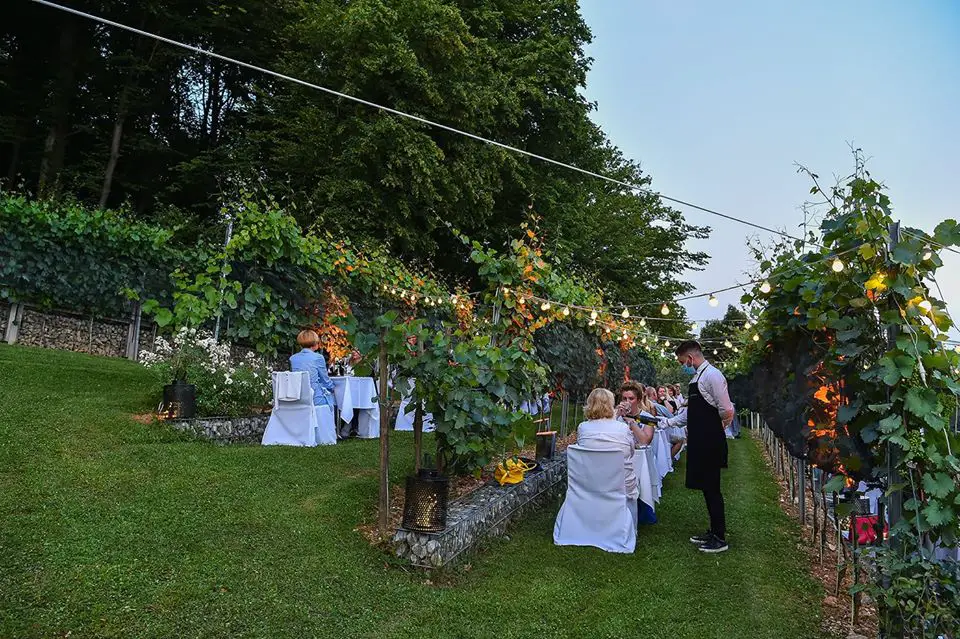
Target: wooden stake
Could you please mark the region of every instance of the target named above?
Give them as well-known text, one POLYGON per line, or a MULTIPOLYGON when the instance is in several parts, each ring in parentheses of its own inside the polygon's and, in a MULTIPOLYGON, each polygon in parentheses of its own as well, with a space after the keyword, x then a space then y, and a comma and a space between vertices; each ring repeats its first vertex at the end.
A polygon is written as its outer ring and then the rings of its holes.
POLYGON ((389 489, 389 434, 388 369, 387 351, 384 331, 380 340, 379 363, 379 387, 378 400, 380 408, 380 428, 379 439, 380 445, 379 502, 378 507, 380 536, 386 536, 389 523, 390 508, 389 489))

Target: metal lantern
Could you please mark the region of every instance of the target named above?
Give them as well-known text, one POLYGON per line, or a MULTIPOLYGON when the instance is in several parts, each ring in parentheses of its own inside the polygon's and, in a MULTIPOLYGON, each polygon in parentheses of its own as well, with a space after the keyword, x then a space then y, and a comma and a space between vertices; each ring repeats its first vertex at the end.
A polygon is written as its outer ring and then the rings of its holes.
POLYGON ((165 385, 163 389, 163 399, 158 412, 161 419, 187 419, 192 418, 196 415, 195 400, 195 385, 176 380, 173 384, 165 385))
POLYGON ((409 475, 406 480, 406 489, 402 525, 405 530, 428 532, 438 532, 444 530, 446 526, 449 485, 449 481, 447 477, 440 475, 435 471, 422 471, 416 475, 409 475))
POLYGON ((556 431, 536 432, 536 459, 551 459, 554 457, 556 444, 556 431))

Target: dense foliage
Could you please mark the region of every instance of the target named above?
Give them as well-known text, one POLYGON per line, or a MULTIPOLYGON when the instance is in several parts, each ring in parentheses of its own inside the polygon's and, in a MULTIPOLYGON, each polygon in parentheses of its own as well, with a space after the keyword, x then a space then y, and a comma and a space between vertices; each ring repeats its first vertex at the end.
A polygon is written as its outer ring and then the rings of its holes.
MULTIPOLYGON (((6 8, 0 28, 0 175, 50 197, 70 193, 86 203, 110 207, 128 205, 139 219, 179 223, 217 243, 222 238, 220 193, 231 191, 231 176, 257 176, 270 192, 283 195, 301 228, 377 244, 396 256, 430 258, 439 273, 473 279, 472 266, 442 248, 449 240, 446 223, 497 247, 509 241, 532 201, 543 218, 542 231, 561 268, 576 269, 607 291, 612 301, 638 303, 672 298, 689 287, 678 278, 687 266, 703 265, 705 256, 684 250, 686 237, 702 237, 707 230, 688 225, 677 211, 664 207, 658 199, 306 88, 23 0, 6 8)), ((613 147, 589 116, 593 106, 582 96, 589 60, 583 52, 591 37, 574 0, 406 0, 218 2, 71 0, 72 7, 482 135, 647 188, 651 179, 613 147)))
POLYGON ((178 264, 188 265, 187 255, 170 245, 171 231, 133 220, 127 211, 92 210, 74 203, 53 204, 0 190, 0 298, 29 301, 37 305, 121 317, 129 311, 125 303, 127 299, 142 296, 162 296, 167 289, 168 273, 178 264))
POLYGON ((757 341, 752 340, 740 367, 764 369, 783 356, 777 345, 805 336, 806 351, 815 355, 806 374, 816 380, 803 420, 812 456, 840 473, 870 473, 885 483, 890 495, 904 494, 902 517, 890 530, 896 542, 879 553, 878 567, 883 571, 871 590, 884 606, 886 628, 916 636, 948 634, 956 629, 957 576, 942 578, 950 569, 924 571, 933 543, 957 544, 960 507, 960 438, 951 427, 960 391, 957 353, 945 347, 948 332, 954 325, 944 303, 930 292, 942 262, 937 250, 960 244, 960 226, 953 219, 942 222, 932 234, 915 229, 901 229, 897 241, 890 243, 892 219, 890 199, 859 163, 850 181, 828 193, 814 187, 831 204, 816 248, 804 252, 802 243, 784 247, 760 267, 769 274, 769 284, 744 297, 760 315, 757 341), (854 446, 838 446, 844 438, 853 440, 854 446))

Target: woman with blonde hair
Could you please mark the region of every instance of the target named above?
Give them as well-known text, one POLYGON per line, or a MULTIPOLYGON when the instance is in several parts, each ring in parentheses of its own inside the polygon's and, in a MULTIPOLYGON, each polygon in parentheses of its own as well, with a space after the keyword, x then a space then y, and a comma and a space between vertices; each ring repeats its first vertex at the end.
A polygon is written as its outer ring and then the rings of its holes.
POLYGON ((640 445, 646 437, 641 429, 634 423, 629 425, 615 419, 614 394, 605 388, 596 388, 589 394, 585 409, 586 421, 580 423, 577 429, 577 446, 595 450, 606 450, 615 449, 622 450, 624 455, 625 485, 628 500, 636 501, 639 495, 637 480, 633 464, 633 458, 636 446, 640 445))

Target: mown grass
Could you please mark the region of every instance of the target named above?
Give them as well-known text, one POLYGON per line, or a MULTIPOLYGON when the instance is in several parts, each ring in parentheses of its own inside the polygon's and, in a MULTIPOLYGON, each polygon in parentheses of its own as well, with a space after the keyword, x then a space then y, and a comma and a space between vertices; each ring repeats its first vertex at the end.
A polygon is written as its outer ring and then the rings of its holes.
MULTIPOLYGON (((635 555, 611 555, 587 548, 557 548, 550 543, 555 505, 534 514, 450 574, 430 576, 400 568, 361 537, 354 527, 372 518, 377 489, 377 442, 359 441, 313 449, 218 446, 133 421, 130 416, 156 404, 147 374, 133 363, 37 349, 0 346, 0 637, 672 637, 808 638, 818 636, 820 590, 808 576, 794 542, 797 529, 779 510, 776 489, 752 441, 733 442, 731 470, 725 476, 731 551, 718 557, 698 554, 685 539, 705 527, 702 497, 683 488, 680 473, 670 474, 658 513, 661 523, 643 530, 635 555)), ((396 481, 412 466, 410 433, 393 434, 391 474, 396 481)))

